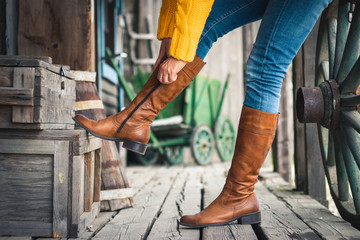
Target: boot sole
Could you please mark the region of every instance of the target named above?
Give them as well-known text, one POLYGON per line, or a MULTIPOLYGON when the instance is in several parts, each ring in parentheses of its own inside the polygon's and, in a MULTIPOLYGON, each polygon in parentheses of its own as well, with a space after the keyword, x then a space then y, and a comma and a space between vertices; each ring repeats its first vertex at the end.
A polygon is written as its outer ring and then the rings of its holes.
POLYGON ((216 223, 199 225, 195 225, 187 224, 180 222, 179 223, 180 225, 185 226, 189 228, 202 228, 212 226, 220 226, 228 224, 234 221, 236 221, 239 223, 237 224, 246 225, 251 224, 249 225, 260 224, 261 222, 261 213, 259 210, 258 212, 242 215, 238 217, 232 219, 228 221, 221 223, 216 223))
POLYGON ((107 140, 119 142, 123 142, 123 143, 122 147, 128 150, 144 155, 146 151, 147 147, 147 144, 146 144, 128 139, 124 138, 114 138, 104 137, 96 134, 84 126, 78 121, 74 118, 73 119, 77 124, 83 128, 88 132, 97 137, 102 139, 107 140))

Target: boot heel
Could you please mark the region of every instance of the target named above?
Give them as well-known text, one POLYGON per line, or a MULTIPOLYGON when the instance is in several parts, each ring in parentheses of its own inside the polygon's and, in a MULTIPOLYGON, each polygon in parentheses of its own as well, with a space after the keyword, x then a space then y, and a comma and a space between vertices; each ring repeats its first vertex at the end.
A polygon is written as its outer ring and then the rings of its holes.
POLYGON ((241 224, 259 224, 261 221, 261 215, 260 211, 257 212, 245 215, 242 216, 237 219, 238 223, 241 224))
POLYGON ((124 140, 123 143, 122 147, 128 150, 144 155, 146 151, 147 145, 147 144, 142 143, 134 141, 128 140, 124 140))

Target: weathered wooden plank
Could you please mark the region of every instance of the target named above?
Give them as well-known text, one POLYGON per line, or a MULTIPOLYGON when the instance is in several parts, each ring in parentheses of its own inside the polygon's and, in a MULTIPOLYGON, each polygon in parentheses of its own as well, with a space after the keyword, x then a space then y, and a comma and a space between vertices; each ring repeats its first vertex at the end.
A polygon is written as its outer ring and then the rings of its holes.
MULTIPOLYGON (((13 87, 16 88, 20 88, 33 89, 34 87, 35 73, 35 69, 33 68, 15 68, 14 70, 13 81, 13 87)), ((15 123, 32 123, 34 120, 34 111, 33 107, 25 106, 14 106, 12 110, 13 110, 12 114, 12 121, 15 123)))
POLYGON ((144 188, 145 188, 145 185, 149 183, 156 175, 158 171, 164 171, 165 167, 144 166, 137 167, 135 166, 131 166, 126 168, 126 172, 128 179, 128 181, 133 189, 134 193, 134 196, 144 188))
MULTIPOLYGON (((52 157, 47 155, 43 156, 35 155, 11 154, 6 154, 0 153, 0 203, 0 216, 4 216, 0 221, 6 221, 14 227, 19 222, 25 223, 28 222, 30 223, 36 221, 41 218, 44 223, 52 223, 52 181, 53 161, 52 157)), ((0 227, 0 235, 4 235, 11 234, 11 229, 0 227)), ((30 227, 26 226, 24 227, 27 229, 30 227)))
POLYGON ((262 216, 262 222, 259 231, 263 230, 262 233, 265 233, 269 239, 322 239, 289 209, 285 203, 278 199, 272 194, 269 191, 261 182, 256 184, 255 191, 260 203, 261 212, 262 216))
POLYGON ((32 237, 30 236, 7 236, 3 237, 0 237, 0 240, 32 240, 32 237))
POLYGON ((113 95, 103 92, 102 96, 102 100, 105 106, 112 108, 117 108, 118 106, 118 97, 117 95, 113 95))
MULTIPOLYGON (((31 124, 25 123, 24 124, 20 123, 12 124, 11 121, 6 121, 8 120, 3 121, 4 117, 8 117, 6 115, 12 111, 10 110, 2 111, 4 106, 0 106, 0 115, 3 114, 0 118, 0 127, 3 131, 3 129, 8 129, 37 130, 56 130, 60 129, 67 130, 74 129, 74 123, 64 123, 66 124, 50 123, 31 124)), ((5 106, 8 107, 10 106, 5 106)))
MULTIPOLYGON (((84 176, 84 157, 82 156, 74 156, 73 158, 72 169, 72 188, 73 190, 71 194, 72 202, 72 225, 80 223, 79 222, 80 216, 83 212, 84 206, 84 186, 83 182, 84 176)), ((75 226, 71 226, 71 231, 74 232, 73 227, 75 226)))
POLYGON ((101 155, 102 157, 101 149, 99 149, 95 151, 95 157, 94 176, 94 194, 93 201, 96 202, 100 202, 101 181, 101 155))
POLYGON ((142 239, 147 236, 147 232, 151 227, 154 221, 158 215, 162 205, 166 199, 167 194, 171 189, 174 181, 181 170, 181 167, 172 167, 171 170, 168 168, 161 168, 161 171, 157 170, 154 177, 140 192, 135 195, 134 199, 136 203, 133 208, 125 209, 121 210, 118 215, 103 228, 93 239, 117 239, 121 238, 126 239, 142 239))
POLYGON ((84 163, 85 167, 84 182, 84 211, 87 212, 91 211, 91 207, 93 202, 94 186, 94 176, 95 156, 94 152, 90 152, 85 154, 84 163))
POLYGON ((0 105, 5 105, 26 106, 34 106, 33 89, 26 89, 10 88, 0 87, 0 105))
POLYGON ((99 214, 93 222, 88 226, 87 230, 80 234, 79 237, 75 238, 69 238, 69 240, 85 240, 90 239, 106 225, 109 221, 113 219, 113 217, 118 213, 114 211, 112 212, 100 212, 99 214))
POLYGON ((68 141, 59 141, 55 143, 54 160, 54 177, 53 200, 53 237, 67 237, 68 229, 68 184, 69 158, 70 154, 68 141))
POLYGON ((100 212, 100 203, 98 202, 96 202, 91 205, 91 211, 87 212, 85 212, 81 215, 80 220, 78 226, 78 233, 80 233, 80 234, 88 229, 89 227, 96 218, 97 216, 100 212))
POLYGON ((79 140, 79 145, 74 145, 74 153, 81 155, 82 154, 92 151, 94 151, 102 147, 103 143, 102 140, 90 134, 85 131, 86 137, 82 137, 80 141, 79 140))
POLYGON ((72 80, 77 81, 96 82, 96 72, 82 71, 69 71, 71 72, 73 76, 72 80))
POLYGON ((24 221, 16 222, 16 228, 13 226, 15 226, 13 222, 1 221, 0 222, 0 234, 3 235, 18 235, 22 236, 26 235, 35 236, 41 235, 42 236, 51 236, 52 234, 52 223, 46 223, 39 221, 24 221))
MULTIPOLYGON (((208 206, 220 193, 224 184, 225 184, 226 172, 222 164, 213 164, 206 167, 204 171, 203 181, 204 185, 204 207, 208 206)), ((203 239, 238 239, 242 238, 247 239, 257 239, 257 238, 251 226, 251 225, 228 224, 228 225, 223 226, 207 227, 203 229, 203 239)))
POLYGON ((181 173, 176 180, 161 210, 161 213, 156 220, 147 238, 156 240, 159 239, 200 239, 200 230, 184 228, 178 227, 178 220, 183 213, 187 214, 191 212, 200 211, 201 201, 201 175, 203 168, 201 167, 195 167, 186 167, 181 172, 181 173))
POLYGON ((117 97, 119 93, 118 92, 118 86, 113 84, 114 83, 112 83, 105 79, 103 79, 102 84, 102 91, 105 93, 110 95, 115 96, 117 97))
POLYGON ((102 190, 100 193, 100 200, 102 201, 107 200, 122 199, 132 197, 134 196, 134 193, 132 188, 125 188, 121 189, 105 190, 102 190))
POLYGON ((8 139, 3 136, 0 135, 1 139, 0 140, 0 152, 3 153, 12 153, 33 154, 53 154, 54 152, 55 145, 54 141, 35 140, 25 139, 8 139))
POLYGON ((296 215, 312 229, 323 239, 360 239, 360 231, 352 227, 350 224, 339 217, 333 215, 328 209, 308 195, 306 195, 301 192, 293 192, 290 186, 276 173, 261 173, 265 184, 277 197, 282 199, 296 215))

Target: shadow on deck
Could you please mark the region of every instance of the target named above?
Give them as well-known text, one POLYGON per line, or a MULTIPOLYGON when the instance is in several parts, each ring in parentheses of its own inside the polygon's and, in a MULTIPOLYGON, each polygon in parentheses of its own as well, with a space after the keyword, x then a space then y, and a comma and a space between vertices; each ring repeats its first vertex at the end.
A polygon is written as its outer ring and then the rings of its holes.
POLYGON ((230 163, 217 163, 205 167, 195 166, 177 166, 127 167, 127 178, 135 191, 135 204, 133 208, 124 209, 119 212, 103 212, 92 225, 94 231, 85 232, 80 239, 95 239, 99 240, 126 239, 132 240, 137 239, 211 239, 360 239, 360 232, 342 219, 331 214, 329 210, 313 199, 299 192, 292 191, 286 183, 275 173, 263 172, 260 177, 261 181, 256 184, 256 190, 262 209, 262 224, 256 226, 232 224, 215 227, 209 227, 198 230, 179 227, 178 220, 182 214, 192 214, 198 212, 203 206, 207 206, 220 192, 225 181, 226 173, 230 163))

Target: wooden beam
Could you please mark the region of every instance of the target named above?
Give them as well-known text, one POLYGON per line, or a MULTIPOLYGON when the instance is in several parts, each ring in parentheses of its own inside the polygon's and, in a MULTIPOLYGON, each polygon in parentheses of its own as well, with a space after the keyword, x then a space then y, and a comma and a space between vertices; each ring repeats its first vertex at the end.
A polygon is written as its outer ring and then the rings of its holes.
POLYGON ((0 105, 22 106, 34 106, 33 89, 24 89, 14 88, 0 87, 0 105))

